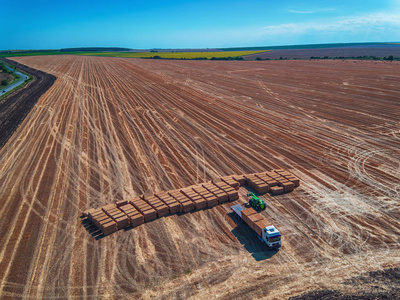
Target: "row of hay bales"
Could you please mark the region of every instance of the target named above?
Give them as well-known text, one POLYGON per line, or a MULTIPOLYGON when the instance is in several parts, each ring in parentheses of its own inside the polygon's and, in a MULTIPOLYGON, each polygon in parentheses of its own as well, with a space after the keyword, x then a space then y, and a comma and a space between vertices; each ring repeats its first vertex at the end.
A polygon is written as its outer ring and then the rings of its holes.
POLYGON ((240 175, 226 176, 213 181, 187 187, 180 189, 160 192, 155 194, 122 201, 95 209, 89 209, 82 214, 93 222, 101 231, 105 236, 114 232, 120 229, 125 228, 130 226, 134 227, 161 217, 179 213, 186 213, 191 211, 214 207, 216 205, 239 199, 238 190, 240 186, 249 185, 259 193, 271 192, 273 194, 277 194, 290 191, 299 185, 299 180, 286 171, 280 169, 269 172, 259 173, 247 175, 240 175))
POLYGON ((261 194, 269 192, 273 195, 281 194, 293 191, 295 187, 298 187, 301 181, 293 175, 287 171, 280 169, 270 171, 252 174, 248 175, 243 175, 246 179, 247 184, 259 193, 261 194))
POLYGON ((235 188, 222 181, 218 182, 209 182, 191 186, 181 189, 161 192, 148 196, 143 196, 129 200, 120 201, 115 204, 111 204, 95 209, 89 209, 82 214, 93 222, 101 231, 105 236, 114 232, 120 229, 132 226, 134 227, 161 217, 182 212, 183 213, 212 207, 229 201, 233 201, 239 198, 238 191, 239 185, 235 188))

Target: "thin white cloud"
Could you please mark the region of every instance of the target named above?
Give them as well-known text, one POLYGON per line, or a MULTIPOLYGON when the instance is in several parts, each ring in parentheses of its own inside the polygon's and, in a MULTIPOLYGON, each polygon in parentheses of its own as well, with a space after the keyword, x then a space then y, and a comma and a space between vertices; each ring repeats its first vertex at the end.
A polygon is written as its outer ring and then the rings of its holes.
POLYGON ((333 8, 322 8, 320 9, 307 11, 293 10, 289 10, 290 13, 299 14, 311 14, 321 12, 331 12, 336 10, 333 8))
POLYGON ((363 30, 368 30, 377 31, 386 29, 391 30, 400 29, 400 15, 375 14, 365 16, 342 18, 338 20, 332 20, 328 22, 320 23, 311 22, 307 23, 289 23, 264 27, 264 35, 279 35, 308 34, 330 32, 343 32, 352 33, 359 32, 363 30))
POLYGON ((293 10, 289 10, 289 12, 297 14, 311 14, 317 12, 315 11, 301 11, 293 10))
POLYGON ((317 12, 332 12, 337 10, 334 8, 320 8, 322 9, 318 9, 317 12))

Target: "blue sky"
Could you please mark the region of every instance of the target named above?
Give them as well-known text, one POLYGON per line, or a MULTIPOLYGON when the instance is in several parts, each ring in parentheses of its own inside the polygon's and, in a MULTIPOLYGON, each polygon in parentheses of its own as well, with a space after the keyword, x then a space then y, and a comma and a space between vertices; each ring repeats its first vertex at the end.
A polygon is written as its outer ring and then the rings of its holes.
POLYGON ((2 30, 0 42, 0 49, 54 49, 70 47, 115 46, 141 49, 150 48, 203 48, 245 46, 262 46, 325 43, 358 42, 377 42, 400 41, 400 0, 361 1, 357 0, 316 1, 306 0, 288 0, 284 1, 256 0, 238 1, 234 0, 172 1, 155 0, 151 1, 137 1, 71 0, 67 1, 29 0, 0 0, 3 13, 0 22, 2 30))

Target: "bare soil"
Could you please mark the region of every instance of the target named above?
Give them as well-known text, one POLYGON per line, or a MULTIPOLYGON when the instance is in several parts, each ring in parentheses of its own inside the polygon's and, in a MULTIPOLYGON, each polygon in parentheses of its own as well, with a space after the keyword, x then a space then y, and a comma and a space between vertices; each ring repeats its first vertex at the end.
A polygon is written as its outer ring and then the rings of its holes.
MULTIPOLYGON (((284 299, 317 290, 327 290, 348 295, 360 291, 351 281, 370 272, 399 267, 400 257, 400 218, 399 199, 400 156, 399 63, 359 61, 276 61, 250 62, 148 60, 69 56, 13 58, 18 62, 57 76, 56 82, 40 99, 0 152, 0 298, 215 299, 284 299), (122 231, 97 240, 88 233, 79 217, 83 210, 150 192, 179 188, 225 175, 257 172, 276 168, 287 169, 301 180, 301 186, 291 193, 277 196, 262 196, 269 206, 261 213, 281 231, 283 238, 280 251, 268 251, 244 224, 236 224, 230 215, 229 203, 206 210, 162 218, 127 231, 122 231)), ((244 203, 246 191, 241 188, 240 199, 232 204, 244 203)))
POLYGON ((360 276, 350 279, 343 283, 342 291, 324 290, 315 291, 303 293, 302 295, 291 297, 290 300, 301 300, 338 299, 342 300, 351 299, 377 299, 400 299, 400 268, 390 268, 374 272, 369 272, 360 276), (346 291, 350 289, 350 293, 346 291))
MULTIPOLYGON (((19 89, 0 100, 0 150, 5 144, 25 118, 44 92, 49 89, 56 79, 55 76, 25 66, 14 61, 10 61, 6 59, 2 59, 11 65, 17 65, 18 69, 34 77, 34 79, 23 88, 19 89)), ((8 76, 10 80, 14 78, 7 74, 3 74, 8 76)), ((0 82, 2 79, 2 72, 0 74, 0 82)))

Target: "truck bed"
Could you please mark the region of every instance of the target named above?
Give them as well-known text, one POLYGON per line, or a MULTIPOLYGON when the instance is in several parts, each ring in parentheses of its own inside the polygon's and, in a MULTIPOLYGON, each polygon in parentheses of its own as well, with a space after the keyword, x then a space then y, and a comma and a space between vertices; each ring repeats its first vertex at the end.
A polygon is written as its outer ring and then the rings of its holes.
POLYGON ((243 211, 245 209, 242 205, 238 204, 230 207, 240 218, 242 218, 241 211, 243 211))

